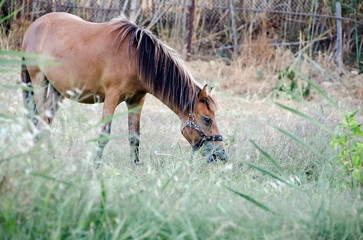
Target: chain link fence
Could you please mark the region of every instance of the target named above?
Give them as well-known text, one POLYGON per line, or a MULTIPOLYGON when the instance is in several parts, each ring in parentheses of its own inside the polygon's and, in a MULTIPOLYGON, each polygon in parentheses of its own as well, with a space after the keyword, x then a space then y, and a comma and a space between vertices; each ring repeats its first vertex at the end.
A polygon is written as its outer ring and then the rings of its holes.
MULTIPOLYGON (((334 8, 329 2, 333 3, 333 0, 322 1, 312 0, 206 0, 195 0, 194 35, 193 41, 194 51, 206 50, 216 52, 215 48, 228 51, 233 48, 234 36, 239 46, 246 44, 246 39, 251 40, 262 33, 267 37, 270 45, 284 45, 293 46, 301 43, 301 35, 306 39, 319 39, 314 45, 314 50, 324 49, 331 51, 334 47, 336 33, 335 26, 337 18, 343 21, 345 33, 345 51, 356 51, 362 48, 361 44, 352 44, 353 40, 362 40, 363 34, 363 16, 360 12, 363 4, 358 4, 353 12, 346 7, 342 17, 334 17, 334 8), (234 14, 235 28, 233 33, 231 21, 231 10, 234 14)), ((141 26, 148 27, 157 35, 174 39, 181 44, 185 44, 188 36, 191 0, 63 0, 8 0, 2 8, 2 13, 18 9, 22 9, 16 17, 30 22, 49 12, 57 11, 68 12, 79 16, 89 21, 98 22, 108 21, 123 14, 141 26)))
MULTIPOLYGON (((97 22, 102 22, 107 21, 122 14, 129 16, 137 23, 141 25, 146 26, 156 18, 159 26, 167 26, 176 28, 172 32, 178 32, 181 39, 185 39, 188 28, 188 22, 191 0, 182 0, 180 1, 172 0, 71 0, 22 0, 23 15, 31 21, 46 13, 54 11, 60 11, 72 13, 90 21, 97 22)), ((312 13, 316 7, 315 1, 307 0, 295 1, 297 0, 234 0, 233 5, 236 12, 236 22, 239 27, 239 32, 242 33, 242 28, 246 28, 250 23, 254 22, 253 30, 255 31, 262 20, 270 22, 268 27, 278 28, 283 29, 283 38, 290 36, 305 25, 307 16, 299 13, 312 13), (262 12, 267 12, 270 14, 265 15, 261 18, 262 12)), ((200 1, 196 1, 196 14, 195 23, 198 29, 208 35, 222 31, 226 31, 230 26, 230 22, 228 0, 210 0, 200 1)), ((14 10, 20 2, 12 0, 14 10)))
MULTIPOLYGON (((70 12, 83 17, 88 20, 101 22, 117 16, 121 13, 126 13, 135 10, 147 17, 151 17, 162 8, 170 10, 174 8, 180 9, 180 7, 187 8, 191 6, 191 0, 183 0, 179 1, 173 0, 137 0, 135 6, 136 9, 132 9, 132 4, 133 0, 24 0, 22 1, 10 0, 7 7, 15 9, 21 5, 25 6, 28 13, 32 12, 34 16, 43 14, 50 11, 63 11, 70 12)), ((314 8, 317 2, 309 0, 303 0, 299 1, 293 0, 234 0, 233 3, 237 11, 273 11, 280 12, 303 13, 310 13, 314 8)), ((224 11, 228 9, 228 0, 207 0, 196 2, 197 8, 201 9, 208 18, 212 18, 219 17, 224 11)), ((170 14, 166 14, 162 17, 166 19, 171 18, 170 14)), ((166 11, 170 13, 171 11, 166 11)))

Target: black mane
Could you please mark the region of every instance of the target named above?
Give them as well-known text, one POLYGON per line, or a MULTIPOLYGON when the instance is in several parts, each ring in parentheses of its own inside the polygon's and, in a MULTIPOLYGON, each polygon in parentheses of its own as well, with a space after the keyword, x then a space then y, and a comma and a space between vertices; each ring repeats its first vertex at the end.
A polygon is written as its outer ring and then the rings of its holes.
MULTIPOLYGON (((118 43, 117 50, 127 37, 129 38, 129 54, 131 57, 131 52, 135 51, 137 65, 140 78, 146 83, 151 94, 159 96, 161 101, 170 106, 175 106, 181 113, 189 113, 193 112, 198 100, 198 95, 201 89, 195 81, 192 76, 186 68, 184 63, 176 52, 159 40, 149 31, 139 27, 123 17, 110 22, 116 27, 112 30, 118 32, 118 43)), ((211 103, 214 103, 213 99, 209 99, 211 103)))

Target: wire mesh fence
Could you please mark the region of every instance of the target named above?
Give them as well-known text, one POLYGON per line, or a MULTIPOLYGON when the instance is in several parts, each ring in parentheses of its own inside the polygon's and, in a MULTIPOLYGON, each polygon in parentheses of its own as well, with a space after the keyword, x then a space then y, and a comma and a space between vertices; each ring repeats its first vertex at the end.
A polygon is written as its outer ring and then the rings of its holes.
MULTIPOLYGON (((264 34, 271 45, 293 45, 301 43, 301 37, 308 39, 320 39, 313 45, 314 51, 323 48, 333 50, 336 35, 335 26, 336 19, 340 18, 344 22, 346 51, 357 51, 362 45, 352 44, 352 38, 359 41, 363 36, 363 15, 359 13, 363 5, 358 3, 353 10, 346 7, 341 18, 334 16, 333 0, 319 1, 313 0, 205 0, 195 0, 194 35, 193 45, 196 50, 216 51, 217 48, 221 51, 233 49, 233 36, 239 46, 246 44, 248 39, 250 44, 255 36, 264 34), (231 16, 231 11, 234 11, 235 31, 232 33, 231 16)), ((140 25, 145 27, 149 26, 152 31, 159 35, 166 35, 185 45, 188 36, 191 0, 50 0, 9 0, 2 8, 2 12, 22 9, 18 16, 31 22, 37 18, 49 12, 57 11, 68 12, 79 16, 87 20, 95 22, 104 22, 124 14, 140 25)))
MULTIPOLYGON (((37 15, 51 11, 67 11, 72 12, 78 15, 82 15, 89 20, 96 21, 103 21, 116 16, 123 12, 128 12, 134 10, 136 10, 148 17, 150 17, 159 12, 160 8, 168 9, 173 8, 185 8, 191 5, 191 0, 183 0, 179 1, 173 0, 140 0, 136 1, 135 9, 132 9, 132 0, 46 0, 25 0, 21 1, 11 0, 8 5, 9 8, 16 9, 16 6, 23 5, 27 8, 28 12, 33 12, 33 15, 37 15)), ((237 11, 275 11, 297 13, 310 13, 316 4, 316 1, 306 0, 297 1, 287 0, 234 0, 233 3, 237 11)), ((228 9, 228 0, 206 0, 204 1, 197 1, 197 7, 201 9, 208 18, 214 18, 220 16, 220 13, 228 9)), ((165 14, 163 18, 171 18, 171 14, 165 14)), ((166 11, 170 13, 172 11, 166 11)))
MULTIPOLYGON (((106 21, 114 17, 118 17, 121 13, 128 15, 133 12, 137 15, 139 21, 141 21, 153 18, 157 14, 161 15, 158 19, 168 22, 172 22, 175 18, 176 12, 184 11, 188 12, 191 4, 191 0, 183 0, 179 1, 173 0, 138 0, 134 6, 132 6, 132 0, 52 0, 29 0, 21 1, 11 0, 9 7, 15 10, 18 6, 24 7, 26 15, 32 19, 51 11, 59 11, 70 12, 91 21, 98 22, 106 21)), ((296 1, 288 0, 233 0, 234 9, 239 13, 237 17, 241 20, 250 19, 252 12, 268 12, 277 14, 284 14, 291 20, 300 13, 311 13, 317 5, 315 1, 307 0, 296 1)), ((197 1, 196 6, 198 10, 208 22, 215 22, 229 10, 228 0, 207 0, 203 1, 197 1)))

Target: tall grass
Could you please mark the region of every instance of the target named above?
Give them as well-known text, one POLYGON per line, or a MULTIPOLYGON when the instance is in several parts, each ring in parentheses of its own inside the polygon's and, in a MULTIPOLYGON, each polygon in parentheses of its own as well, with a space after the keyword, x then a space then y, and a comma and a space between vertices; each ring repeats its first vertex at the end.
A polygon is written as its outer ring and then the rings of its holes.
MULTIPOLYGON (((335 153, 329 146, 329 132, 339 120, 339 112, 326 101, 298 103, 279 99, 279 106, 267 100, 250 100, 218 90, 215 95, 222 107, 217 116, 222 133, 227 135, 226 146, 232 160, 226 164, 219 163, 207 164, 200 155, 191 156, 190 149, 179 133, 179 121, 173 113, 151 96, 147 99, 142 118, 141 155, 143 165, 134 166, 128 156, 126 107, 122 106, 117 110, 119 118, 114 119, 111 140, 105 151, 104 162, 101 169, 95 171, 92 161, 97 145, 91 140, 98 136, 97 126, 101 113, 101 105, 87 106, 70 101, 64 101, 54 123, 35 144, 21 99, 21 90, 17 84, 18 74, 15 70, 1 73, 0 92, 0 234, 3 239, 219 239, 261 239, 266 238, 289 239, 360 239, 362 230, 362 204, 360 188, 352 189, 345 185, 344 167, 335 161, 335 153)), ((6 57, 9 62, 15 57, 6 57)))

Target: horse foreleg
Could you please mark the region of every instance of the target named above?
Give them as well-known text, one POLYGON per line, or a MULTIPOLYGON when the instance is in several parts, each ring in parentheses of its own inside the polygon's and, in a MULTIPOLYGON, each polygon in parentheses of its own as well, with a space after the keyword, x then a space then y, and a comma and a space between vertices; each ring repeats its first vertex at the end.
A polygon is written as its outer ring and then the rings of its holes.
POLYGON ((109 136, 111 132, 112 117, 116 108, 119 103, 120 96, 119 92, 115 91, 106 91, 105 101, 104 102, 103 109, 103 113, 102 120, 107 122, 102 126, 101 132, 98 143, 98 149, 94 161, 97 169, 100 166, 104 149, 107 144, 109 141, 109 136))
POLYGON ((128 114, 129 139, 130 147, 130 156, 136 164, 139 163, 139 156, 140 134, 140 120, 142 108, 144 103, 145 95, 145 94, 129 99, 126 100, 127 106, 129 111, 128 114))
POLYGON ((107 122, 102 128, 101 133, 99 137, 98 144, 98 148, 94 162, 96 164, 96 168, 98 168, 100 166, 102 159, 103 151, 105 147, 109 140, 109 137, 111 129, 111 122, 107 122))
MULTIPOLYGON (((32 84, 30 75, 26 65, 23 62, 21 70, 21 78, 23 85, 24 89, 23 90, 23 100, 25 108, 29 111, 28 112, 27 117, 32 120, 32 121, 36 127, 39 120, 35 117, 38 115, 37 109, 35 104, 34 93, 34 89, 32 84)), ((23 61, 25 60, 23 57, 23 61)))

